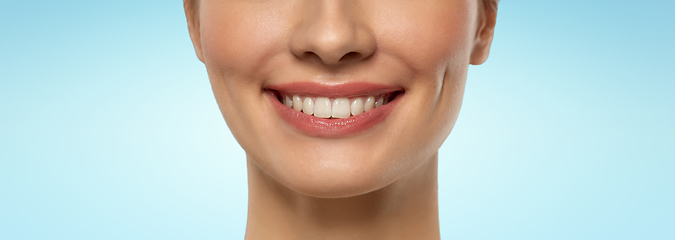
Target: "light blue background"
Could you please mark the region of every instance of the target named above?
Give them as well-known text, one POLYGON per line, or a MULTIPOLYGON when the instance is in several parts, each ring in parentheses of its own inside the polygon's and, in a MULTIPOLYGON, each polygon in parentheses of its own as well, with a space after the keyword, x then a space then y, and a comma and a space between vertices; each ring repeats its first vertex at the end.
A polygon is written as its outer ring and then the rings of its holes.
MULTIPOLYGON (((247 202, 244 154, 230 134, 215 104, 203 65, 196 59, 189 39, 180 1, 2 1, 0 18, 0 239, 243 239, 247 202)), ((675 73, 674 1, 586 1, 502 0, 492 56, 484 66, 471 67, 463 108, 454 131, 440 151, 441 228, 444 239, 675 239, 675 73)))

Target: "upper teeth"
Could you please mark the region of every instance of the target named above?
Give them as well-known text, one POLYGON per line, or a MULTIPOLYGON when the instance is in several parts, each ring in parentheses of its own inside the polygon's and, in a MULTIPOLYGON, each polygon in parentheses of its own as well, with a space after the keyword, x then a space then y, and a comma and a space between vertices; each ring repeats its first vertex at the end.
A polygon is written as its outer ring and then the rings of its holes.
POLYGON ((348 98, 338 98, 332 99, 325 97, 318 97, 294 95, 284 95, 281 99, 283 104, 297 111, 301 111, 306 114, 322 118, 346 118, 360 114, 381 106, 387 103, 385 96, 383 95, 377 97, 373 96, 368 96, 348 98))

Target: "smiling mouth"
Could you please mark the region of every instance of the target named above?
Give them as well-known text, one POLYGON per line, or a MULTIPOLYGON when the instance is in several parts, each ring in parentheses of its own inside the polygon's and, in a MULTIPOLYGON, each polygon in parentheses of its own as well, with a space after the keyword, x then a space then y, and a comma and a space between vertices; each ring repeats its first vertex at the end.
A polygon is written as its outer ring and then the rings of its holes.
POLYGON ((386 105, 398 96, 402 92, 398 91, 386 93, 375 96, 371 95, 351 97, 343 97, 335 98, 301 95, 292 95, 276 91, 273 93, 279 102, 296 111, 319 118, 330 119, 341 119, 356 116, 361 114, 386 105))
POLYGON ((389 86, 365 83, 352 83, 336 85, 329 85, 314 83, 292 83, 283 85, 272 86, 264 89, 276 112, 285 122, 306 135, 322 137, 338 137, 351 135, 371 128, 384 120, 405 95, 403 89, 389 86))

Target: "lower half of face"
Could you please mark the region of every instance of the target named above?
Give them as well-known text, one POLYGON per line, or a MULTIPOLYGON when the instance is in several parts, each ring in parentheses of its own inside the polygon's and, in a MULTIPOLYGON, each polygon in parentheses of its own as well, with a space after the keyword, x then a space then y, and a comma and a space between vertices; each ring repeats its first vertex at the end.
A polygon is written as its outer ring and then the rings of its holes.
POLYGON ((369 1, 323 1, 307 0, 273 1, 233 0, 228 1, 204 0, 200 6, 200 32, 204 59, 218 104, 233 134, 252 160, 267 174, 289 188, 304 194, 319 197, 345 197, 361 194, 387 186, 433 156, 451 131, 460 109, 470 55, 476 4, 473 0, 369 1))

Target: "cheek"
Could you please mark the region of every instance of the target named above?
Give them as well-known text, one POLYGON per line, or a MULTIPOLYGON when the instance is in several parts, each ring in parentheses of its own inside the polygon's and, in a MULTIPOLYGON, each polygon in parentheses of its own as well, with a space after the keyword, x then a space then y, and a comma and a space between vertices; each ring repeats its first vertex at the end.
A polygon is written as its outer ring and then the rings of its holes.
POLYGON ((206 67, 214 67, 223 71, 229 75, 245 75, 249 76, 256 73, 269 57, 285 47, 285 36, 288 28, 283 24, 287 22, 286 16, 277 9, 266 6, 252 4, 244 1, 203 1, 200 22, 200 29, 206 67))
POLYGON ((403 6, 399 8, 408 8, 407 10, 399 9, 394 9, 390 11, 383 11, 377 21, 382 37, 380 48, 385 52, 391 52, 402 58, 415 72, 426 74, 439 74, 450 65, 468 64, 470 53, 470 46, 474 15, 472 1, 463 1, 425 1, 426 5, 413 7, 403 6))
POLYGON ((414 76, 409 85, 410 101, 415 102, 414 106, 424 106, 408 110, 410 114, 405 114, 405 122, 413 127, 405 128, 401 133, 401 139, 408 139, 406 145, 412 147, 402 152, 412 154, 405 159, 418 159, 419 155, 429 156, 439 148, 450 132, 455 122, 461 104, 467 68, 470 57, 475 15, 475 5, 470 1, 434 1, 428 5, 416 7, 409 11, 402 8, 394 9, 399 11, 386 12, 382 14, 378 24, 382 39, 380 46, 384 53, 390 54, 404 62, 414 72, 414 76))
POLYGON ((200 16, 200 29, 204 60, 209 76, 215 97, 229 126, 234 126, 233 133, 242 129, 254 129, 256 123, 246 119, 257 119, 256 112, 247 111, 259 107, 254 104, 262 101, 260 87, 268 75, 260 72, 274 55, 286 48, 285 40, 288 31, 287 18, 280 9, 285 9, 285 6, 276 6, 263 5, 250 1, 202 0, 200 16))
POLYGON ((248 1, 240 1, 202 0, 200 16, 200 30, 202 47, 204 54, 204 60, 216 100, 225 119, 233 134, 243 147, 255 146, 260 140, 256 136, 264 136, 261 132, 260 126, 268 126, 259 115, 260 111, 249 111, 260 107, 260 102, 264 101, 261 91, 261 86, 268 75, 261 73, 260 69, 267 65, 271 57, 286 47, 285 42, 287 27, 281 19, 286 18, 275 11, 271 11, 279 8, 257 6, 248 1))

